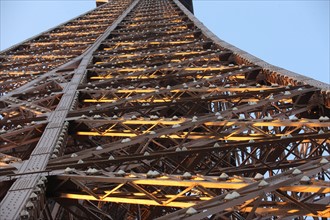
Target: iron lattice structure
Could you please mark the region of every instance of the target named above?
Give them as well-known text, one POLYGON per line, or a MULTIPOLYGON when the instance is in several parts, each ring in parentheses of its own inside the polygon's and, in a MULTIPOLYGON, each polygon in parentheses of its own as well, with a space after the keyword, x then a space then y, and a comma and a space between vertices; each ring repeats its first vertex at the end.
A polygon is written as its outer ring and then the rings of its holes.
POLYGON ((303 219, 308 216, 314 219, 330 218, 329 158, 330 112, 329 85, 314 80, 271 65, 219 39, 209 31, 177 0, 113 0, 81 16, 13 47, 1 53, 0 106, 1 110, 0 131, 0 207, 1 219, 228 219, 303 219))

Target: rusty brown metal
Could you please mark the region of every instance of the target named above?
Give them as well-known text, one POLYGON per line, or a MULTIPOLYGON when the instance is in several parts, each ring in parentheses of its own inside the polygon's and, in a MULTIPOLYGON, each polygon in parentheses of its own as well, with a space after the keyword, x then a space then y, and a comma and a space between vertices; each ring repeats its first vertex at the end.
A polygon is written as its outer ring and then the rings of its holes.
POLYGON ((237 219, 270 219, 329 218, 330 134, 329 85, 308 78, 271 65, 219 39, 200 23, 182 3, 191 1, 163 0, 112 0, 83 15, 1 53, 0 98, 0 219, 237 219))

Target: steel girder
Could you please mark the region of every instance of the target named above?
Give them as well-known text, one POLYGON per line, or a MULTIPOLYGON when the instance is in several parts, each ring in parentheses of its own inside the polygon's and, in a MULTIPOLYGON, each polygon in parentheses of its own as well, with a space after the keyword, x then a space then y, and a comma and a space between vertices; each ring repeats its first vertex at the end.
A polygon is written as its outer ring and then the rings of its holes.
POLYGON ((329 218, 329 146, 330 131, 328 85, 311 80, 265 63, 215 37, 186 9, 177 1, 138 0, 133 2, 120 0, 113 0, 84 15, 2 53, 0 108, 0 142, 1 218, 6 219, 28 218, 33 219, 152 219, 156 218, 219 219, 301 219, 305 216, 316 218, 329 218), (5 83, 9 78, 12 83, 5 83))

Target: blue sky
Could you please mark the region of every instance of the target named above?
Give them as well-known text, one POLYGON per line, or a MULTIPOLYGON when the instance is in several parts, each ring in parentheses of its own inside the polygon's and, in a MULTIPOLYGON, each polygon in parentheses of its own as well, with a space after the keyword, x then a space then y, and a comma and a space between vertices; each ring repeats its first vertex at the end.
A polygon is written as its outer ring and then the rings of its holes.
MULTIPOLYGON (((214 33, 220 38, 270 63, 330 84, 329 57, 329 19, 329 0, 319 0, 309 1, 305 0, 285 1, 252 1, 194 0, 195 15, 214 33)), ((95 0, 59 0, 40 0, 36 1, 24 0, 1 0, 1 15, 0 46, 1 50, 57 25, 94 8, 95 0)))

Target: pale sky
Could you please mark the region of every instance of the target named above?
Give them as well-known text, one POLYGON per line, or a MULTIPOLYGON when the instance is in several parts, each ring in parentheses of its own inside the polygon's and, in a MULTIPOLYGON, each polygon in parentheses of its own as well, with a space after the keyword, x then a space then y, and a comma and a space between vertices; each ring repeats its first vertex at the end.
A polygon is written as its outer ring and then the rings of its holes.
MULTIPOLYGON (((220 38, 270 63, 330 84, 329 57, 329 19, 329 0, 317 0, 309 1, 305 0, 285 1, 258 1, 194 0, 195 16, 220 38)), ((35 1, 25 0, 1 0, 1 10, 0 49, 2 50, 83 13, 94 8, 95 0, 39 0, 35 1)))

